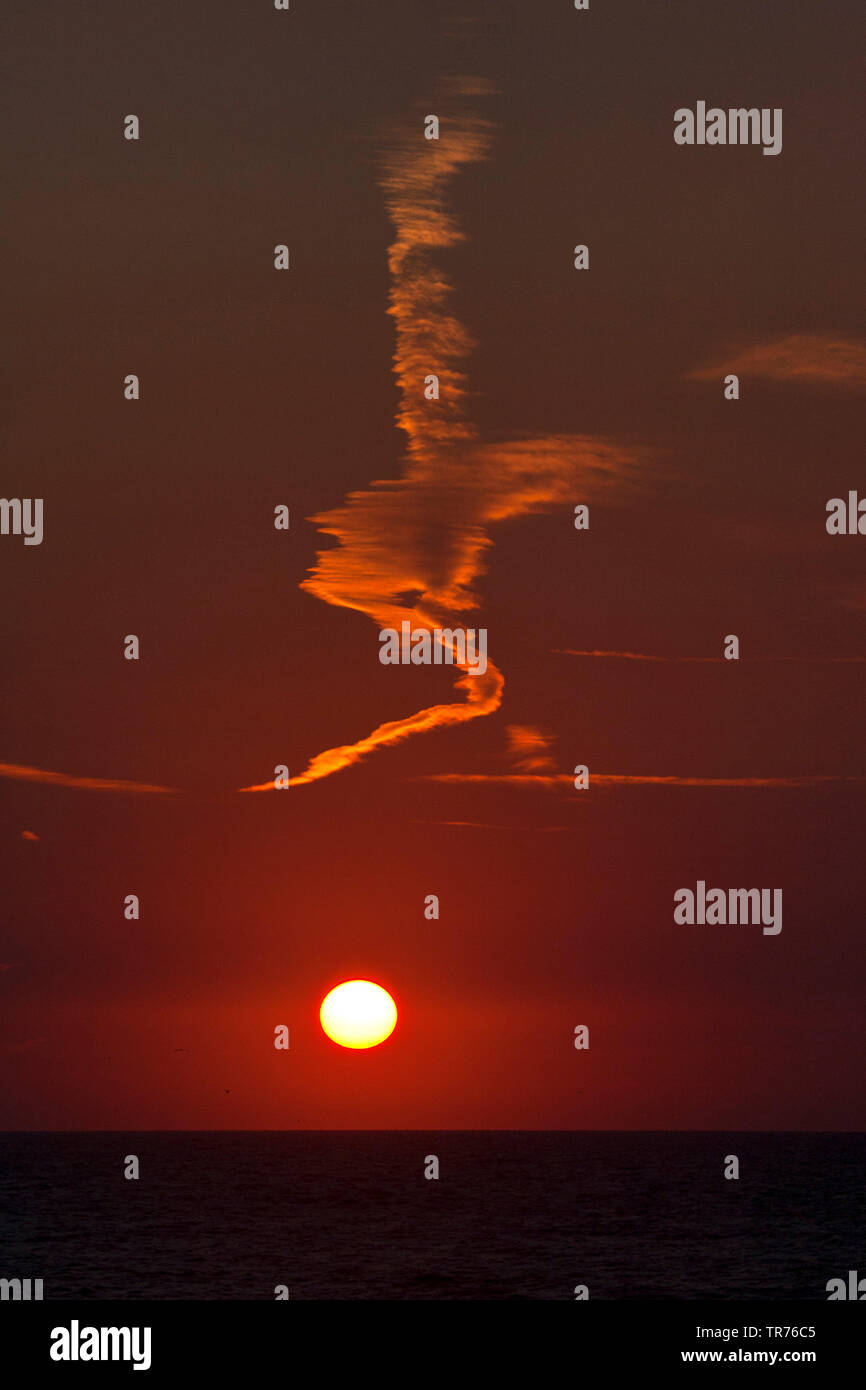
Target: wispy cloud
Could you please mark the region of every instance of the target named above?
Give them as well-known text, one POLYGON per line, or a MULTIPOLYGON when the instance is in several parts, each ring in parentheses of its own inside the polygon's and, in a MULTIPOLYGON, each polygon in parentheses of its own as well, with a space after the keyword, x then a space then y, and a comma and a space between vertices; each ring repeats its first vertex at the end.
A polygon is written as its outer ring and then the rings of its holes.
MULTIPOLYGON (((413 824, 432 825, 436 825, 446 827, 469 828, 476 828, 496 830, 505 830, 509 828, 507 825, 482 822, 478 822, 463 820, 446 820, 442 821, 434 820, 415 820, 413 824)), ((522 829, 520 833, 524 833, 522 829)))
MULTIPOLYGON (((393 368, 401 396, 396 422, 407 438, 403 477, 373 482, 370 488, 351 494, 344 505, 312 518, 323 533, 337 539, 336 547, 320 552, 303 589, 328 604, 357 610, 380 627, 453 628, 463 626, 479 602, 473 586, 483 571, 492 523, 614 491, 635 477, 642 451, 587 436, 557 435, 498 442, 482 442, 467 409, 466 363, 473 344, 465 328, 447 309, 453 286, 435 257, 464 239, 444 200, 448 186, 460 169, 487 156, 492 132, 488 123, 465 108, 464 97, 477 94, 481 85, 475 80, 447 88, 440 104, 444 113, 439 141, 424 140, 420 118, 391 144, 384 158, 382 184, 396 236, 389 250, 391 287, 388 311, 395 323, 396 343, 393 368), (425 399, 425 377, 439 376, 440 399, 425 399)), ((299 786, 343 770, 374 751, 416 735, 491 714, 500 706, 505 679, 490 657, 485 675, 463 675, 455 682, 462 701, 434 704, 400 719, 381 724, 364 738, 321 751, 291 783, 299 786)), ((272 781, 242 790, 271 790, 272 781)))
POLYGON ((629 785, 652 785, 688 787, 740 787, 763 788, 802 788, 841 783, 866 783, 866 776, 846 775, 810 775, 783 777, 730 777, 724 778, 619 774, 591 774, 591 783, 604 786, 629 785))
MULTIPOLYGON (((866 776, 848 775, 812 775, 785 777, 728 777, 722 778, 668 775, 614 774, 590 772, 590 787, 637 786, 661 786, 707 788, 738 787, 765 788, 801 788, 844 783, 866 783, 866 776)), ((571 774, 542 775, 526 774, 485 774, 444 773, 429 774, 420 780, 448 783, 502 785, 526 789, 561 790, 572 789, 574 780, 571 774)))
MULTIPOLYGON (((417 780, 450 784, 499 786, 571 794, 575 791, 573 774, 557 772, 553 753, 554 739, 532 726, 512 726, 507 729, 508 752, 518 770, 510 773, 449 773, 427 774, 417 780)), ((785 777, 711 777, 678 775, 602 773, 591 771, 589 788, 647 786, 698 788, 803 788, 844 783, 866 783, 866 776, 848 775, 805 775, 785 777)), ((667 659, 630 653, 592 651, 574 654, 593 656, 623 656, 640 660, 663 660, 667 659)), ((584 804, 585 798, 578 795, 577 804, 584 804)), ((452 824, 469 824, 469 822, 444 822, 452 824)))
POLYGON ((568 830, 568 826, 560 825, 538 826, 513 825, 459 820, 421 820, 412 822, 416 824, 433 825, 450 828, 475 828, 500 831, 512 832, 524 837, 529 833, 551 833, 568 830))
POLYGON ((441 773, 426 775, 418 780, 432 781, 445 783, 481 784, 512 786, 528 789, 542 789, 557 790, 573 783, 573 778, 565 774, 542 774, 528 773, 494 774, 441 773))
POLYGON ((697 380, 714 380, 727 373, 781 381, 858 390, 866 388, 866 342, 846 334, 797 333, 776 338, 744 348, 733 350, 712 364, 689 372, 687 378, 697 380))
MULTIPOLYGON (((722 657, 676 655, 672 656, 624 651, 596 649, 558 649, 553 649, 555 653, 586 658, 604 658, 656 663, 679 663, 722 664, 728 666, 731 662, 722 657)), ((866 662, 866 656, 858 655, 834 656, 801 654, 794 656, 763 656, 738 658, 738 665, 760 664, 857 664, 866 662)))
MULTIPOLYGON (((76 776, 23 765, 0 763, 0 778, 5 778, 89 790, 142 794, 171 794, 177 789, 120 779, 110 779, 76 776)), ((23 838, 38 838, 30 832, 22 832, 23 838)))
POLYGON ((589 650, 571 649, 554 649, 555 653, 581 657, 588 657, 618 659, 645 662, 689 661, 702 662, 709 662, 722 661, 720 657, 670 657, 661 655, 612 650, 594 649, 589 650))
POLYGON ((556 764, 552 754, 553 738, 532 726, 511 725, 507 727, 508 752, 518 769, 525 772, 538 772, 555 770, 556 764))

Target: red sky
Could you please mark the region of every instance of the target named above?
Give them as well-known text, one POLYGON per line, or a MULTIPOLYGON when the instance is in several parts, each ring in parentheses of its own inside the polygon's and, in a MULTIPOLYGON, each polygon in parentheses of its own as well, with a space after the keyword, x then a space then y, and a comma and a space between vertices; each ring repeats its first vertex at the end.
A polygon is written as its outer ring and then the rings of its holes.
POLYGON ((12 9, 13 106, 18 154, 11 185, 4 495, 45 498, 44 544, 0 537, 6 582, 3 764, 0 1084, 6 1128, 857 1128, 863 1126, 862 1018, 864 538, 826 535, 826 500, 860 487, 864 362, 851 3, 780 10, 769 3, 543 10, 516 4, 463 4, 459 24, 414 3, 240 14, 230 5, 12 9), (370 1054, 340 1051, 318 1029, 317 1006, 332 984, 361 974, 388 986, 401 1013, 393 1039, 370 1054), (492 667, 456 688, 454 670, 379 664, 379 626, 485 626, 492 667), (784 152, 675 146, 673 110, 697 101, 784 108, 784 152), (696 884, 784 888, 784 930, 674 924, 672 894, 696 884), (248 795, 285 762, 296 785, 248 795), (442 402, 423 401, 425 367, 441 374, 442 402), (728 633, 740 636, 741 661, 719 661, 728 633), (122 400, 126 373, 141 375, 141 401, 122 400), (121 139, 127 112, 141 116, 141 141, 121 139), (740 373, 741 400, 722 399, 725 373, 740 373), (121 659, 125 634, 141 636, 141 660, 121 659), (273 270, 273 246, 290 245, 291 271, 273 270), (423 117, 440 115, 440 142, 423 141, 423 117), (141 921, 122 919, 127 893, 141 896, 141 921), (590 791, 569 785, 575 764, 590 766, 590 791), (590 271, 572 268, 577 242, 590 245, 590 271), (290 1052, 273 1051, 273 1028, 290 1027, 290 1052), (591 506, 588 532, 571 524, 576 503, 591 506), (278 503, 292 509, 288 533, 271 524, 278 503), (571 1046, 579 1023, 590 1026, 589 1052, 571 1046), (440 895, 440 920, 423 917, 429 893, 440 895))

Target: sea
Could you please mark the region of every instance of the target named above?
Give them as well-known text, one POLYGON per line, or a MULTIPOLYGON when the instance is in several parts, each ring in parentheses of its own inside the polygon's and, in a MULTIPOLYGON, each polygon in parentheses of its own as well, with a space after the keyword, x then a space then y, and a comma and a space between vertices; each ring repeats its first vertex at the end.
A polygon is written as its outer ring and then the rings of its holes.
POLYGON ((435 1300, 827 1300, 827 1281, 866 1268, 866 1133, 771 1133, 511 1131, 0 1133, 0 1278, 41 1278, 46 1300, 435 1300), (138 1178, 126 1178, 130 1155, 138 1158, 138 1178))

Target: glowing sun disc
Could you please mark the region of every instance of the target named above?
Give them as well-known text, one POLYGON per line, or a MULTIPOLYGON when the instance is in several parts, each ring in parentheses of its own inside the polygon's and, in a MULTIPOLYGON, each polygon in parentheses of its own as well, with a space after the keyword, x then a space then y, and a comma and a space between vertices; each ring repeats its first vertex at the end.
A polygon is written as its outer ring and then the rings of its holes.
POLYGON ((325 1034, 340 1046, 356 1049, 366 1049, 380 1044, 391 1034, 396 1024, 397 1012, 395 1003, 388 991, 371 981, 356 979, 339 984, 327 994, 320 1007, 320 1022, 325 1034))

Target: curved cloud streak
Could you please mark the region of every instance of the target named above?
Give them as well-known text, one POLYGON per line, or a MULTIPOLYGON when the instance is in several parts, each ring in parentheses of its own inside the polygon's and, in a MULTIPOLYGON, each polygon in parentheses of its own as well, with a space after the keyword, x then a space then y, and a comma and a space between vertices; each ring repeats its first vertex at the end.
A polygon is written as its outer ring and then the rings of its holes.
MULTIPOLYGON (((407 438, 403 477, 373 483, 369 489, 351 494, 344 505, 312 518, 323 533, 338 540, 335 548, 320 552, 303 589, 328 604, 358 610, 380 627, 397 628, 406 619, 417 629, 463 627, 462 615, 479 606, 473 585, 483 571, 491 524, 555 505, 599 495, 633 477, 640 452, 586 436, 558 435, 493 443, 481 441, 467 409, 466 360, 474 344, 463 326, 447 309, 452 286, 435 257, 464 239, 445 203, 446 188, 462 167, 485 158, 490 144, 490 124, 460 107, 461 97, 478 94, 483 85, 473 81, 449 86, 439 141, 425 141, 419 119, 391 147, 383 162, 382 186, 396 235, 389 251, 391 286, 388 312, 395 321, 396 341, 393 369, 402 396, 395 421, 407 438), (433 373, 439 378, 439 400, 425 399, 425 377, 433 373)), ((465 697, 458 702, 432 705, 402 719, 381 724, 363 739, 319 752, 291 785, 313 782, 346 768, 372 752, 418 734, 490 714, 500 706, 505 678, 489 658, 486 674, 459 677, 455 688, 465 697)), ((274 789, 269 781, 245 791, 274 789)))

